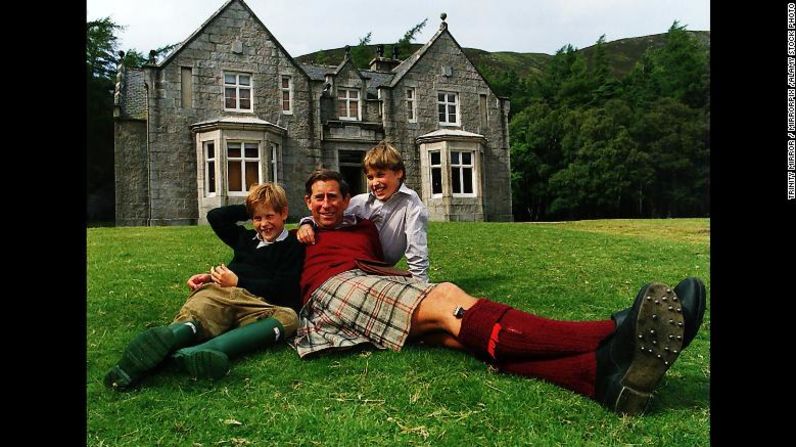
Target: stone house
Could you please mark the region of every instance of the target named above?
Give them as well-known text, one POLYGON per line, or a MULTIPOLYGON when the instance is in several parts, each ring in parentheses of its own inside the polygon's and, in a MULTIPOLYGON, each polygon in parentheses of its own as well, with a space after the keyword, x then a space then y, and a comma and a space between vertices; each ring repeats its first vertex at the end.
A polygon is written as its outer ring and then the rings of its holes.
POLYGON ((175 225, 205 223, 206 211, 225 204, 242 203, 251 182, 277 181, 287 189, 292 219, 308 214, 303 202, 305 180, 315 168, 325 167, 341 171, 356 193, 367 190, 360 163, 365 152, 385 137, 401 151, 406 165, 406 184, 417 192, 429 209, 431 221, 505 221, 512 220, 508 123, 509 99, 497 97, 449 31, 444 15, 438 31, 423 47, 403 61, 385 56, 382 45, 366 70, 355 68, 348 52, 337 67, 297 63, 243 0, 229 0, 159 64, 152 61, 141 69, 119 68, 114 101, 115 139, 116 225, 175 225))

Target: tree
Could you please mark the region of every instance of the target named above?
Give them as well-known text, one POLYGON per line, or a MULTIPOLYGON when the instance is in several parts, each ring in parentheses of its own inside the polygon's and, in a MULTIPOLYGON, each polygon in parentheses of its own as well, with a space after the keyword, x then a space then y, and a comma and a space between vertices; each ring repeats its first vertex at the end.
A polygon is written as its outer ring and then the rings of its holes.
POLYGON ((351 58, 354 65, 358 68, 367 68, 371 58, 370 52, 367 46, 371 40, 372 32, 368 32, 364 37, 360 38, 357 46, 351 48, 351 58))
POLYGON ((411 43, 415 38, 427 24, 428 18, 426 18, 421 22, 420 22, 405 32, 404 36, 394 45, 398 48, 398 58, 405 58, 411 55, 412 52, 411 47, 411 43))
POLYGON ((113 157, 113 121, 112 114, 114 89, 116 73, 116 51, 118 47, 116 33, 123 28, 107 18, 87 22, 86 70, 87 74, 87 148, 87 185, 88 202, 87 206, 88 220, 111 220, 113 215, 114 178, 113 157))

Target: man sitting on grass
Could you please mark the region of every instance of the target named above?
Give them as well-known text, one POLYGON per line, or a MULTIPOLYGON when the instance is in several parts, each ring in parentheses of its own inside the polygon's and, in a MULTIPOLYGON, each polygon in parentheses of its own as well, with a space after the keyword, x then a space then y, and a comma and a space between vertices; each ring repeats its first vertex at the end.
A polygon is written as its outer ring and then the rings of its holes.
POLYGON ((277 184, 265 183, 251 186, 245 205, 233 205, 214 209, 208 212, 207 219, 217 236, 235 251, 228 266, 211 267, 210 272, 193 275, 187 282, 192 292, 171 325, 155 327, 143 332, 130 342, 118 363, 109 370, 104 379, 105 386, 118 390, 128 389, 171 355, 179 366, 194 377, 218 378, 229 372, 229 359, 255 349, 269 346, 294 334, 297 326, 296 311, 299 307, 299 280, 305 247, 296 240, 295 232, 288 232, 284 227, 289 212, 285 190, 277 184), (250 230, 236 223, 250 218, 254 229, 250 230), (185 347, 203 341, 199 346, 185 347))
POLYGON ((428 284, 406 276, 382 276, 366 273, 368 261, 383 261, 378 232, 370 221, 343 215, 351 199, 348 186, 337 171, 321 170, 313 173, 305 185, 305 201, 317 226, 314 245, 307 246, 301 281, 303 307, 299 314, 299 328, 292 344, 301 357, 322 351, 352 347, 364 343, 399 351, 407 340, 434 341, 455 349, 463 349, 493 364, 501 371, 546 380, 591 398, 614 411, 631 415, 643 412, 662 377, 695 335, 701 324, 706 301, 704 285, 696 278, 686 279, 673 289, 659 282, 642 286, 631 308, 615 313, 613 319, 598 321, 559 321, 542 318, 490 300, 473 298, 453 283, 428 284))

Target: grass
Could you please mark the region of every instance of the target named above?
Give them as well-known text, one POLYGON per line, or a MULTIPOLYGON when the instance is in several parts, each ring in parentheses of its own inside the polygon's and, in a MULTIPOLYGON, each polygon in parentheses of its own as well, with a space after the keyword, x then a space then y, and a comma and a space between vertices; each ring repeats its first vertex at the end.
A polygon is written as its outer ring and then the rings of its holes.
MULTIPOLYGON (((709 446, 710 318, 707 314, 701 331, 664 378, 648 415, 636 418, 619 417, 584 397, 541 381, 495 373, 484 364, 462 353, 408 345, 401 353, 365 349, 302 360, 285 344, 236 360, 229 375, 219 381, 196 381, 168 368, 144 380, 141 387, 127 393, 108 392, 101 383, 105 371, 114 364, 127 342, 144 328, 169 322, 187 297, 186 278, 230 258, 231 251, 215 238, 208 226, 195 227, 97 228, 88 229, 87 376, 87 446, 391 446, 395 445, 596 446, 709 446)), ((678 219, 674 220, 603 220, 553 224, 431 223, 429 230, 432 281, 453 281, 475 296, 486 296, 547 317, 566 319, 603 319, 631 302, 641 284, 654 280, 673 284, 687 276, 699 276, 706 282, 710 296, 708 219, 678 219)))

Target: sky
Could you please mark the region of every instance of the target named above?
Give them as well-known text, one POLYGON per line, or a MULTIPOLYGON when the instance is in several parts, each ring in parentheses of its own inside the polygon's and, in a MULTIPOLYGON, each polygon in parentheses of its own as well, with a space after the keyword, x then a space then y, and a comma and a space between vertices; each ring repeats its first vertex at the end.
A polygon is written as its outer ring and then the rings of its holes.
MULTIPOLYGON (((506 51, 553 54, 568 43, 579 49, 592 46, 603 33, 608 42, 624 38, 665 33, 675 20, 693 31, 710 31, 710 0, 380 0, 243 0, 293 57, 321 50, 357 44, 368 32, 372 32, 371 44, 396 42, 405 32, 424 19, 428 19, 426 26, 415 38, 414 43, 426 43, 439 28, 441 12, 447 13, 448 29, 461 46, 489 51, 506 51)), ((87 0, 87 21, 107 17, 126 28, 118 34, 120 50, 135 49, 142 53, 185 40, 224 4, 227 0, 87 0)))

